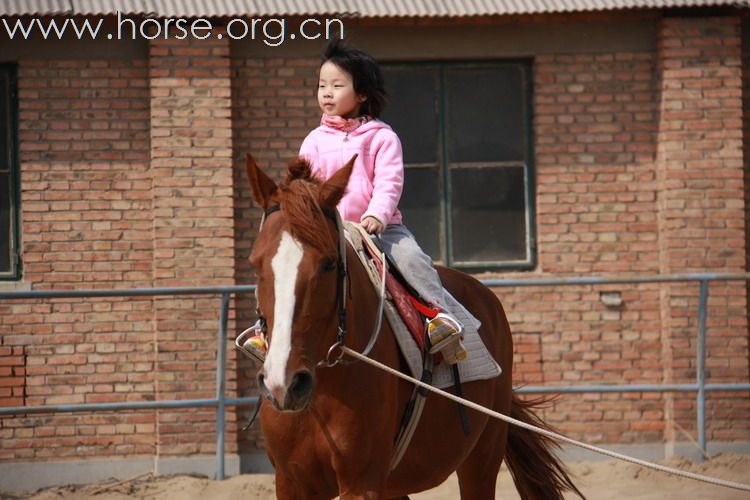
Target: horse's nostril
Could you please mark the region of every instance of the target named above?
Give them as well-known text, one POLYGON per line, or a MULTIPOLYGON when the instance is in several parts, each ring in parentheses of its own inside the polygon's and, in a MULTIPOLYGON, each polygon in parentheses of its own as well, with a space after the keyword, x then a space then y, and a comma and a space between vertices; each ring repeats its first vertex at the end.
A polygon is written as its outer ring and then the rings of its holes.
POLYGON ((305 370, 298 372, 293 376, 291 386, 290 384, 289 392, 294 400, 299 400, 309 396, 313 388, 313 378, 311 372, 305 370))
POLYGON ((264 382, 264 375, 262 372, 258 374, 257 379, 258 387, 261 395, 266 398, 269 399, 271 398, 270 392, 268 390, 264 382))

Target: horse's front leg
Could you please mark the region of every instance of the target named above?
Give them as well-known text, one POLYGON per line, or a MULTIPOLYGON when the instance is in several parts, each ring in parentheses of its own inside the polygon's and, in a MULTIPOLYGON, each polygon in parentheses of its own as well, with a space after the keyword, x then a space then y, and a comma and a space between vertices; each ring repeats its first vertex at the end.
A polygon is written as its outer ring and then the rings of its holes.
POLYGON ((313 489, 301 482, 294 479, 293 475, 286 471, 277 469, 275 474, 276 492, 276 500, 328 500, 335 497, 333 495, 322 493, 313 489))
POLYGON ((356 476, 344 476, 339 478, 339 495, 341 499, 346 499, 357 500, 361 499, 368 500, 379 500, 387 498, 385 495, 387 479, 388 463, 387 461, 381 466, 370 466, 367 470, 356 476))

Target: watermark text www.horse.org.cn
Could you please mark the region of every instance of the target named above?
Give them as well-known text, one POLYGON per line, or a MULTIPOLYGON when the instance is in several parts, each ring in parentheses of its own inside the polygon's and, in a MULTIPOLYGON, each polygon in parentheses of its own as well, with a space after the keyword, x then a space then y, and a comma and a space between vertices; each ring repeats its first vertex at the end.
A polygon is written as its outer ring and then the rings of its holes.
POLYGON ((204 40, 214 37, 220 39, 227 37, 233 40, 258 40, 272 47, 276 47, 290 40, 328 40, 334 38, 344 38, 344 25, 342 20, 337 18, 328 18, 322 19, 308 18, 293 26, 284 18, 232 18, 220 27, 213 24, 211 20, 203 18, 190 19, 180 18, 152 18, 136 19, 125 16, 118 10, 114 29, 105 33, 104 19, 74 18, 75 17, 41 19, 37 17, 9 19, 2 19, 0 29, 12 40, 25 40, 39 36, 46 40, 61 39, 67 35, 79 39, 135 40, 140 37, 147 40, 164 39, 172 39, 183 40, 189 38, 204 40))

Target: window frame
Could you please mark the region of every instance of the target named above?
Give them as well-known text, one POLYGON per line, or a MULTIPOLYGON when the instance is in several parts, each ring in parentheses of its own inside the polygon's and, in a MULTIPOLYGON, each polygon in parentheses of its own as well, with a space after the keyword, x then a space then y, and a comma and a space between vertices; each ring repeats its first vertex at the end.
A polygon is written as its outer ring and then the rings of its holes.
MULTIPOLYGON (((435 261, 441 264, 471 272, 494 271, 527 271, 537 268, 536 207, 536 173, 534 157, 533 100, 533 61, 529 59, 504 59, 500 60, 474 59, 460 60, 408 61, 388 61, 383 63, 384 69, 395 68, 435 68, 438 73, 437 105, 438 125, 437 163, 439 170, 440 197, 439 208, 441 223, 439 242, 441 258, 435 261), (520 90, 524 99, 521 104, 524 129, 522 136, 526 142, 524 146, 525 161, 459 162, 447 162, 447 110, 446 69, 460 67, 496 68, 510 66, 520 68, 522 80, 520 90), (525 217, 526 227, 526 259, 497 261, 455 261, 453 254, 453 224, 451 214, 451 202, 452 190, 450 168, 470 165, 495 168, 523 166, 524 170, 525 217)), ((419 163, 409 164, 405 163, 405 168, 423 168, 429 165, 419 163)), ((388 87, 388 80, 386 75, 386 88, 391 91, 388 87)))
POLYGON ((8 133, 7 142, 9 151, 0 153, 4 155, 8 153, 9 171, 10 215, 9 219, 10 267, 9 271, 0 270, 0 281, 16 281, 21 278, 20 233, 20 179, 19 146, 18 90, 17 83, 17 66, 13 64, 0 64, 0 78, 7 78, 9 92, 7 106, 8 112, 6 117, 0 118, 8 121, 8 133))

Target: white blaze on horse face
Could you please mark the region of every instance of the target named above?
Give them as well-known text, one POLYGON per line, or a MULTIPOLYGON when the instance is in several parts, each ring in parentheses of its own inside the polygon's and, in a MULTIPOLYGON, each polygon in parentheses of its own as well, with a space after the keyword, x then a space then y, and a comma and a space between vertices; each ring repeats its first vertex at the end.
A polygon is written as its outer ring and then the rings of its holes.
POLYGON ((277 252, 271 262, 274 275, 275 296, 273 332, 269 350, 264 364, 265 380, 266 387, 271 391, 286 389, 286 370, 291 348, 293 319, 295 304, 295 289, 298 272, 298 268, 303 256, 303 246, 285 230, 282 234, 277 252))

